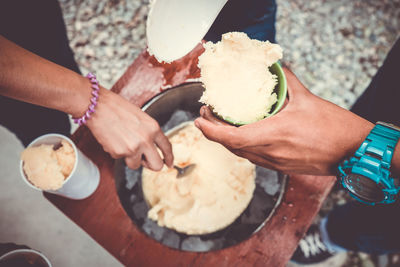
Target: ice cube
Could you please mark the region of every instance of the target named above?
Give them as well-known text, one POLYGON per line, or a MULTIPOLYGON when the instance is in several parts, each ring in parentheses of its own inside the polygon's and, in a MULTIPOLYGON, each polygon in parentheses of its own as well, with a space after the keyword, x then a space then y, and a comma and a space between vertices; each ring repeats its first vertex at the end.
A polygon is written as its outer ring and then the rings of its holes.
POLYGON ((266 219, 267 215, 267 209, 271 207, 272 201, 266 198, 262 197, 262 195, 261 194, 257 194, 256 190, 252 200, 249 205, 249 211, 245 213, 241 216, 241 222, 244 224, 259 224, 263 222, 266 219))
POLYGON ((135 185, 138 181, 140 173, 139 171, 130 169, 131 168, 126 167, 125 170, 126 183, 125 186, 128 190, 131 190, 135 185))
POLYGON ((167 246, 170 247, 178 249, 179 247, 180 239, 179 235, 174 232, 171 230, 166 230, 164 234, 162 239, 162 243, 167 246))
POLYGON ((148 208, 145 202, 143 201, 141 202, 139 202, 133 205, 132 209, 135 216, 140 219, 143 219, 148 216, 147 215, 148 208))
POLYGON ((137 198, 137 196, 133 194, 131 195, 130 196, 130 201, 131 203, 135 202, 135 201, 137 198))
POLYGON ((199 252, 203 252, 211 250, 213 248, 214 244, 212 241, 204 241, 202 240, 198 237, 190 237, 183 240, 181 247, 182 250, 199 252))
POLYGON ((193 120, 194 118, 194 117, 191 112, 180 110, 176 110, 171 116, 171 117, 167 122, 167 123, 162 126, 162 130, 165 132, 174 127, 184 122, 193 120))
POLYGON ((159 241, 161 240, 166 230, 165 228, 158 226, 158 224, 150 219, 148 218, 146 218, 144 223, 142 226, 143 230, 150 236, 159 241))
POLYGON ((215 250, 222 249, 226 240, 226 239, 222 237, 223 238, 214 239, 212 240, 213 244, 213 248, 211 249, 215 250))
POLYGON ((276 194, 280 188, 280 182, 279 184, 278 173, 275 171, 264 168, 258 167, 256 169, 257 174, 256 183, 262 187, 267 194, 272 196, 276 194))

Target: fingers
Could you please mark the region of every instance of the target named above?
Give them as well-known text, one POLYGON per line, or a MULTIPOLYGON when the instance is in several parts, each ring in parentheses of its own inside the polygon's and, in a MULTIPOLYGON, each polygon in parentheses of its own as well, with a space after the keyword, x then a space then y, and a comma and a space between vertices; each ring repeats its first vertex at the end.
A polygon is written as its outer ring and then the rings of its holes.
POLYGON ((264 161, 268 161, 268 164, 272 166, 273 165, 278 165, 280 161, 276 155, 275 158, 271 152, 271 146, 267 145, 259 145, 257 146, 249 146, 241 150, 242 151, 248 154, 252 154, 258 156, 264 160, 264 161))
POLYGON ((200 109, 200 115, 204 118, 213 123, 219 125, 225 125, 227 126, 230 125, 226 123, 221 120, 220 120, 214 116, 212 112, 209 107, 205 106, 202 106, 200 109))
POLYGON ((164 162, 161 157, 154 144, 150 144, 152 145, 146 145, 146 147, 144 147, 143 154, 144 156, 143 161, 147 163, 148 168, 154 171, 158 171, 161 170, 164 164, 164 162))
POLYGON ((264 167, 270 169, 275 169, 273 163, 266 159, 253 153, 242 150, 232 150, 233 153, 240 157, 248 159, 251 162, 256 165, 264 167))
POLYGON ((158 171, 162 169, 163 163, 160 157, 158 155, 159 161, 158 159, 155 163, 154 160, 147 160, 147 158, 145 154, 140 153, 136 153, 136 154, 129 156, 125 157, 125 162, 127 166, 131 169, 137 169, 141 167, 142 166, 146 168, 150 169, 154 171, 158 171))
POLYGON ((242 131, 241 127, 237 127, 226 124, 222 125, 217 125, 209 121, 202 117, 195 120, 195 124, 209 140, 217 142, 223 145, 229 149, 237 149, 245 147, 250 141, 251 136, 246 134, 242 131))
POLYGON ((173 159, 174 159, 172 150, 172 146, 167 137, 161 132, 155 137, 155 143, 160 149, 163 155, 164 161, 167 166, 171 168, 173 165, 173 159))
POLYGON ((222 144, 231 147, 230 141, 232 140, 232 133, 235 129, 236 128, 232 126, 228 126, 218 125, 202 117, 201 117, 195 120, 195 126, 199 128, 208 139, 222 144))
POLYGON ((150 169, 150 168, 147 162, 143 159, 142 159, 141 163, 143 167, 148 168, 146 169, 150 169))
POLYGON ((161 131, 154 139, 152 139, 145 141, 139 142, 135 145, 131 145, 136 149, 131 149, 123 155, 127 166, 132 169, 138 169, 142 165, 145 167, 154 171, 158 171, 162 169, 164 162, 169 166, 171 166, 173 161, 172 148, 171 144, 161 131), (157 148, 157 146, 160 148, 161 152, 164 156, 164 161, 162 158, 157 148))
POLYGON ((125 162, 127 166, 131 169, 138 169, 141 165, 142 159, 142 155, 141 153, 138 153, 125 157, 125 162))
POLYGON ((172 146, 168 139, 157 125, 157 130, 153 130, 145 132, 143 136, 138 135, 131 137, 128 147, 130 146, 135 148, 125 153, 126 161, 127 165, 132 169, 137 169, 141 165, 154 171, 158 171, 162 169, 164 162, 168 167, 172 167, 173 163, 173 159, 172 146), (136 142, 131 140, 137 140, 136 144, 131 144, 136 142), (157 147, 160 149, 161 153, 158 151, 157 147))

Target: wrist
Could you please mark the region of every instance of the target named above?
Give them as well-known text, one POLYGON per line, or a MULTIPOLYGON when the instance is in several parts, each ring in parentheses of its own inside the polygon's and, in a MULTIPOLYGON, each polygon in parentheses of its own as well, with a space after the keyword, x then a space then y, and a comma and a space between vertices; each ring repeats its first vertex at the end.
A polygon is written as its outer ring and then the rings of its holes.
POLYGON ((83 116, 87 110, 89 105, 90 105, 90 100, 92 96, 91 93, 92 91, 91 84, 90 80, 85 77, 82 76, 80 80, 81 83, 79 92, 76 97, 75 101, 77 101, 72 105, 73 109, 73 111, 69 114, 71 114, 73 118, 78 118, 83 116))
POLYGON ((345 158, 348 158, 354 155, 354 154, 360 146, 364 141, 374 127, 375 125, 372 123, 364 119, 360 118, 357 122, 353 122, 351 126, 349 127, 352 127, 352 131, 347 132, 347 137, 351 145, 347 149, 345 158), (352 132, 354 134, 349 134, 352 132))
POLYGON ((86 121, 89 120, 94 113, 96 108, 97 104, 99 98, 100 86, 95 75, 93 73, 89 73, 85 76, 90 80, 92 92, 91 93, 92 96, 87 110, 86 111, 82 116, 77 118, 73 118, 74 122, 78 124, 79 126, 84 125, 88 122, 86 121))
POLYGON ((85 77, 81 76, 77 79, 76 86, 80 89, 74 91, 73 95, 70 95, 69 101, 64 101, 67 105, 63 111, 64 111, 69 114, 74 118, 78 118, 84 115, 87 110, 90 103, 92 89, 91 88, 91 84, 89 80, 85 77))
MULTIPOLYGON (((109 91, 107 89, 101 88, 99 84, 95 75, 91 73, 85 76, 90 83, 91 92, 90 96, 90 100, 88 104, 86 109, 82 115, 78 117, 73 117, 74 122, 78 124, 79 126, 84 125, 85 125, 94 114, 97 108, 97 105, 99 100, 100 92, 102 92, 102 96, 105 92, 109 91)), ((75 110, 80 110, 78 109, 84 105, 76 105, 77 109, 75 110)), ((86 92, 85 91, 79 96, 84 96, 86 92)))
POLYGON ((109 111, 112 107, 115 101, 111 99, 114 93, 100 86, 98 102, 96 107, 96 111, 92 114, 91 118, 87 121, 86 125, 90 128, 95 125, 97 124, 99 117, 103 116, 103 118, 106 113, 109 113, 109 111))

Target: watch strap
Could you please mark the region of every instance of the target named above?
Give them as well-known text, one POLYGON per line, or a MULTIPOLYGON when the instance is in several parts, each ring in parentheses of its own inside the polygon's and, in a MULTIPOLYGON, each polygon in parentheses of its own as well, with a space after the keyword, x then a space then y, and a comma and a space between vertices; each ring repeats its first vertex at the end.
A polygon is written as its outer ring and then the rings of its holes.
POLYGON ((377 124, 371 131, 365 140, 356 152, 354 156, 358 159, 358 163, 359 167, 369 167, 374 173, 378 173, 382 170, 385 174, 385 177, 388 177, 390 172, 389 171, 394 150, 397 143, 400 137, 400 131, 386 126, 381 124, 377 124))

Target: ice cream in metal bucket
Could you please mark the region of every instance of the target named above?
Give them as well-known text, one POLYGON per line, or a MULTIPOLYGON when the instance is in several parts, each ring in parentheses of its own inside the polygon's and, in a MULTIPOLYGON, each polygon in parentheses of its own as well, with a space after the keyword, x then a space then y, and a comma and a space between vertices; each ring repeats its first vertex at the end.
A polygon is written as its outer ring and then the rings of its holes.
MULTIPOLYGON (((114 170, 117 190, 122 206, 136 226, 149 237, 156 240, 166 246, 180 250, 202 252, 222 249, 239 243, 249 238, 260 230, 273 215, 283 196, 287 179, 287 176, 277 172, 259 167, 256 168, 256 188, 252 199, 248 207, 231 225, 217 232, 203 235, 186 235, 167 228, 158 226, 157 223, 147 218, 148 207, 143 195, 141 181, 142 169, 134 170, 129 169, 122 160, 116 160, 114 170)), ((192 120, 199 116, 199 109, 201 104, 198 100, 202 93, 203 89, 200 83, 188 83, 167 90, 151 99, 142 109, 156 119, 164 132, 184 122, 192 120)))

